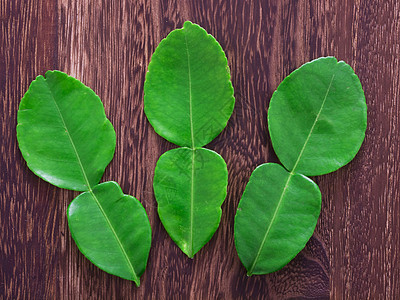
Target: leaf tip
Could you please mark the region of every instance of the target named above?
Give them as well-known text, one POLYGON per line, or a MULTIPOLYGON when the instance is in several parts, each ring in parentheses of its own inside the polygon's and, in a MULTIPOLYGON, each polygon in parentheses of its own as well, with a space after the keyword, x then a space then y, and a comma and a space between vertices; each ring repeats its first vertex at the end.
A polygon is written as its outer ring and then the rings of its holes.
POLYGON ((195 252, 191 249, 185 249, 181 248, 182 251, 191 259, 193 259, 195 254, 195 252))
POLYGON ((49 78, 47 77, 56 76, 62 76, 63 78, 67 78, 71 76, 69 76, 65 73, 61 71, 57 70, 48 70, 44 73, 46 74, 43 76, 46 81, 49 78))
POLYGON ((188 21, 185 21, 183 26, 185 29, 185 27, 194 25, 191 21, 187 20, 188 21))
POLYGON ((135 282, 135 283, 138 288, 140 287, 140 280, 138 279, 133 281, 135 282))

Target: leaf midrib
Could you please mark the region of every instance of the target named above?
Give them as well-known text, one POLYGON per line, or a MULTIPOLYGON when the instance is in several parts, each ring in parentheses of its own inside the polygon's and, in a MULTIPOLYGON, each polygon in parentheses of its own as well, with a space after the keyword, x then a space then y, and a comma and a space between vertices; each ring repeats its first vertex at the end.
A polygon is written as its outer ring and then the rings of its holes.
POLYGON ((250 268, 247 273, 249 276, 252 275, 254 269, 257 263, 270 231, 277 215, 282 202, 284 196, 289 185, 291 178, 294 174, 293 173, 289 173, 289 175, 284 187, 281 195, 276 208, 269 224, 265 234, 262 241, 255 258, 250 268))
POLYGON ((189 247, 188 256, 193 258, 193 234, 194 212, 194 179, 195 149, 194 136, 193 121, 192 98, 191 70, 190 61, 190 56, 188 47, 187 34, 184 29, 185 42, 187 57, 188 74, 189 90, 189 115, 191 135, 191 145, 192 157, 191 168, 192 166, 191 173, 191 179, 190 202, 190 222, 189 243, 189 247))
POLYGON ((335 74, 333 74, 329 85, 327 90, 320 108, 318 113, 315 119, 308 135, 299 154, 297 159, 293 167, 291 172, 294 173, 302 156, 311 136, 318 121, 325 104, 335 76, 335 74))
POLYGON ((191 145, 193 150, 195 148, 194 137, 193 120, 192 101, 192 90, 191 77, 191 73, 190 56, 188 47, 187 34, 185 30, 184 29, 185 42, 187 57, 188 72, 189 92, 189 118, 190 122, 191 138, 191 145))
POLYGON ((135 283, 140 284, 140 282, 132 264, 130 261, 128 256, 115 230, 96 196, 93 191, 88 179, 84 168, 77 150, 64 119, 64 118, 54 96, 53 92, 48 83, 46 79, 45 82, 51 94, 51 97, 53 100, 58 113, 73 149, 82 173, 83 177, 88 188, 88 191, 92 196, 98 206, 113 234, 126 260, 128 265, 131 270, 135 283))
POLYGON ((82 174, 88 190, 91 190, 91 187, 85 171, 79 155, 78 153, 75 145, 68 129, 66 123, 59 107, 57 103, 54 95, 46 79, 45 82, 51 94, 51 97, 53 100, 58 113, 68 137, 79 165, 82 174))
POLYGON ((298 164, 309 140, 311 136, 316 124, 318 121, 322 111, 325 104, 335 76, 335 74, 333 74, 329 85, 325 95, 318 113, 315 119, 308 135, 305 141, 297 159, 294 166, 290 172, 279 200, 276 208, 267 229, 260 246, 258 250, 255 258, 250 268, 247 273, 250 277, 252 274, 260 256, 263 248, 265 244, 270 231, 277 215, 288 186, 291 178, 294 174, 298 164))
POLYGON ((114 236, 123 254, 132 273, 134 282, 139 286, 140 285, 140 281, 137 275, 131 262, 130 261, 128 256, 115 230, 97 198, 91 188, 89 191, 98 206, 104 217, 114 236))
POLYGON ((191 168, 192 166, 191 173, 191 190, 190 209, 190 229, 189 244, 190 246, 189 257, 193 257, 193 235, 194 211, 194 183, 195 163, 195 150, 192 150, 192 161, 191 168))

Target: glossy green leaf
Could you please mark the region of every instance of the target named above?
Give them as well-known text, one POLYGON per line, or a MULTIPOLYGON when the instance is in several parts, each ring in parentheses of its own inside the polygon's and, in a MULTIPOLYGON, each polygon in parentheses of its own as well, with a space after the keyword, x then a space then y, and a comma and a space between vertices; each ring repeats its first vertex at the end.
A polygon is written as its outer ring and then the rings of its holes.
POLYGON ((221 156, 213 151, 203 148, 197 149, 179 148, 168 151, 161 156, 156 166, 154 180, 154 190, 158 206, 158 213, 165 228, 171 237, 184 253, 192 258, 211 238, 218 227, 221 216, 221 206, 226 196, 228 175, 225 162, 221 156))
POLYGON ((68 209, 68 220, 71 233, 82 253, 100 268, 112 274, 134 281, 139 285, 139 279, 146 266, 151 240, 151 230, 148 218, 142 204, 132 196, 124 195, 116 182, 109 182, 98 185, 105 168, 113 157, 116 139, 113 127, 106 117, 101 101, 92 90, 77 80, 59 71, 47 71, 46 77, 38 76, 33 82, 21 102, 18 114, 17 136, 21 151, 31 170, 45 180, 59 187, 76 190, 87 191, 73 200, 68 209))
POLYGON ((77 80, 59 71, 48 71, 45 77, 39 75, 32 83, 21 101, 18 113, 17 138, 21 152, 29 167, 35 174, 52 184, 62 188, 85 191, 100 181, 106 167, 113 157, 116 143, 115 132, 112 125, 106 117, 102 103, 98 96, 89 88, 77 80))
POLYGON ((304 65, 286 77, 272 97, 268 113, 268 123, 272 144, 277 155, 286 168, 276 164, 264 164, 257 168, 252 174, 238 207, 235 219, 235 243, 240 259, 248 271, 248 275, 274 272, 289 262, 305 245, 314 231, 320 210, 321 200, 320 192, 316 184, 300 173, 311 175, 320 175, 334 171, 349 162, 357 154, 365 135, 367 118, 366 113, 367 109, 364 94, 359 80, 349 65, 332 57, 318 59, 304 65))
POLYGON ((313 233, 320 212, 321 202, 321 196, 318 186, 311 180, 303 175, 290 173, 278 164, 269 163, 258 166, 252 174, 239 204, 235 220, 235 243, 239 258, 248 271, 248 275, 271 273, 283 267, 301 251, 313 233))
POLYGON ((154 189, 160 218, 167 231, 184 253, 192 257, 209 241, 218 227, 221 216, 221 206, 226 196, 227 184, 227 167, 222 157, 210 150, 199 148, 210 142, 222 131, 231 115, 234 107, 233 89, 226 57, 221 47, 215 39, 199 26, 186 21, 183 28, 172 31, 159 45, 153 55, 149 66, 144 88, 144 109, 148 119, 158 134, 177 145, 185 147, 169 151, 160 157, 155 170, 154 189))
POLYGON ((226 57, 221 47, 215 39, 199 26, 186 21, 183 28, 172 31, 159 45, 153 55, 149 65, 144 88, 144 109, 149 121, 157 133, 174 144, 191 148, 200 147, 212 141, 225 127, 233 111, 234 104, 233 89, 230 79, 230 75, 226 57))
POLYGON ((133 197, 124 194, 118 184, 114 182, 107 182, 95 186, 91 191, 83 193, 74 199, 68 207, 68 223, 72 236, 81 252, 92 262, 101 269, 111 274, 116 275, 125 279, 133 280, 139 287, 140 283, 139 279, 145 269, 149 253, 151 242, 151 229, 147 215, 143 207, 139 201, 133 197))
POLYGON ((359 150, 365 135, 367 120, 367 110, 365 98, 359 79, 350 66, 342 61, 338 62, 334 57, 324 57, 305 64, 285 78, 273 95, 270 104, 268 112, 268 125, 273 147, 279 159, 286 168, 294 172, 311 176, 325 174, 336 170, 351 161, 359 150))

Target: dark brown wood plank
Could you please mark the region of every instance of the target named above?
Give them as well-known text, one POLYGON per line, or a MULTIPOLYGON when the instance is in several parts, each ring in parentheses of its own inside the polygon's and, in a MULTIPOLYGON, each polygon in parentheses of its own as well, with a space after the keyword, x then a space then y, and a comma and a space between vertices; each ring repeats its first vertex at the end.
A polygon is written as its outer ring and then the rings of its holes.
POLYGON ((6 299, 39 298, 45 295, 50 298, 56 298, 58 288, 54 284, 55 278, 59 277, 58 269, 53 267, 58 258, 54 250, 59 246, 61 242, 58 230, 60 222, 64 217, 61 213, 62 209, 57 199, 60 192, 38 178, 28 169, 17 147, 15 127, 17 123, 16 117, 19 101, 28 88, 30 83, 37 75, 42 74, 48 69, 57 68, 57 21, 56 6, 52 1, 46 2, 34 0, 24 1, 0 1, 0 119, 1 141, 0 202, 0 297, 6 299))
POLYGON ((86 1, 0 0, 0 126, 1 130, 0 233, 0 294, 6 298, 65 299, 164 299, 168 298, 197 299, 280 299, 286 298, 394 299, 400 295, 400 190, 399 77, 400 1, 356 0, 292 1, 154 0, 86 1), (314 235, 303 251, 287 266, 276 273, 248 278, 236 254, 233 239, 233 220, 237 205, 250 175, 256 166, 267 161, 277 162, 267 134, 266 114, 270 97, 283 78, 303 63, 323 55, 333 55, 349 63, 360 77, 367 99, 369 120, 366 140, 355 160, 337 172, 316 178, 323 196, 322 212, 314 235), (117 133, 117 151, 102 180, 117 180, 126 193, 136 196, 144 205, 149 215, 153 233, 153 243, 147 268, 139 289, 132 283, 107 274, 94 266, 79 252, 70 236, 65 215, 67 206, 77 193, 56 188, 37 178, 26 166, 17 147, 15 133, 16 113, 20 99, 35 76, 56 68, 75 76, 93 89, 100 97, 117 133), (212 239, 191 261, 176 247, 158 219, 152 185, 155 164, 161 154, 174 146, 155 134, 143 112, 143 83, 151 55, 161 39, 188 19, 199 24, 216 37, 226 52, 231 70, 236 99, 235 111, 225 131, 206 147, 220 153, 226 160, 229 172, 228 195, 223 206, 222 224, 212 239))
POLYGON ((399 1, 375 1, 359 1, 355 3, 348 1, 337 7, 343 12, 350 11, 346 16, 335 15, 337 35, 331 34, 334 44, 335 54, 349 61, 359 76, 365 92, 368 106, 368 127, 365 141, 360 152, 352 163, 337 172, 321 178, 321 186, 325 187, 327 204, 331 215, 329 225, 331 229, 331 263, 332 269, 331 294, 338 298, 379 299, 397 299, 400 294, 400 237, 399 233, 400 225, 400 141, 399 72, 400 20, 399 1))

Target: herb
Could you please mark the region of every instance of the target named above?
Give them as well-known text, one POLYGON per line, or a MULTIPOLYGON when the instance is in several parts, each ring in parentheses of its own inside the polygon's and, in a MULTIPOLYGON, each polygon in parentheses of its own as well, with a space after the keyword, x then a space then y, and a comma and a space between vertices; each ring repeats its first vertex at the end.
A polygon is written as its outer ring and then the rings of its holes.
POLYGON ((238 207, 235 219, 235 243, 239 257, 250 275, 270 273, 282 268, 301 251, 311 236, 315 228, 320 211, 321 199, 320 191, 315 183, 305 176, 322 175, 336 170, 351 161, 358 151, 364 139, 367 121, 365 97, 359 79, 349 65, 332 57, 328 57, 315 60, 302 66, 286 77, 272 96, 268 113, 269 130, 273 147, 284 167, 270 163, 259 166, 252 174, 238 207))
POLYGON ((72 236, 81 252, 98 267, 109 273, 135 282, 138 287, 140 283, 139 278, 145 271, 151 243, 151 229, 147 215, 142 205, 136 198, 124 194, 116 182, 106 182, 94 186, 92 190, 81 194, 72 201, 68 208, 68 223, 72 236))
POLYGON ((219 43, 201 27, 190 22, 185 22, 183 28, 172 31, 159 45, 153 55, 149 65, 144 88, 144 109, 149 121, 157 133, 171 142, 183 147, 169 151, 161 156, 156 166, 153 185, 160 218, 167 232, 184 253, 192 257, 209 241, 218 227, 221 216, 221 206, 226 196, 228 175, 226 164, 222 157, 213 151, 200 148, 214 139, 224 128, 233 111, 234 104, 233 89, 226 57, 219 43))
POLYGON ((94 92, 79 81, 59 71, 48 71, 45 76, 38 76, 32 83, 21 101, 18 113, 17 138, 21 152, 31 170, 41 178, 58 187, 85 192, 74 199, 68 207, 68 223, 71 233, 81 252, 98 267, 111 274, 134 281, 139 286, 139 279, 145 268, 151 244, 151 230, 147 214, 138 200, 131 196, 124 195, 116 182, 109 182, 98 184, 114 153, 116 141, 115 132, 112 125, 105 115, 104 109, 100 99, 94 92))
POLYGON ((92 90, 76 80, 59 71, 48 71, 45 78, 39 75, 32 83, 21 101, 18 113, 17 138, 21 152, 31 170, 38 176, 52 184, 61 188, 80 191, 87 191, 100 181, 106 167, 112 159, 115 151, 116 137, 112 124, 107 119, 100 99, 92 90))

